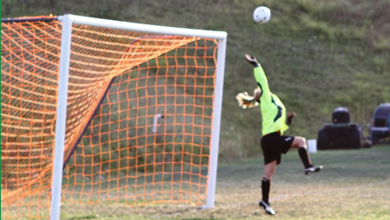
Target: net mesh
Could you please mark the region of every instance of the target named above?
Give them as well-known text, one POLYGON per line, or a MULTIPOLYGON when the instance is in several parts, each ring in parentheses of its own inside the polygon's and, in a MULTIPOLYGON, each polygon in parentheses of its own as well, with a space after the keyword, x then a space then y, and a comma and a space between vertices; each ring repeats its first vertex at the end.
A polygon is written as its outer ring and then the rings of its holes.
MULTIPOLYGON (((83 203, 120 203, 128 205, 139 205, 166 202, 177 202, 197 205, 205 203, 209 152, 210 151, 217 44, 215 40, 189 37, 160 35, 78 25, 73 25, 64 152, 66 162, 63 179, 62 202, 83 203)), ((1 184, 2 218, 26 216, 34 218, 48 215, 50 204, 50 190, 54 148, 55 128, 61 36, 61 23, 55 19, 43 21, 2 22, 1 35, 1 166, 2 174, 1 184)))

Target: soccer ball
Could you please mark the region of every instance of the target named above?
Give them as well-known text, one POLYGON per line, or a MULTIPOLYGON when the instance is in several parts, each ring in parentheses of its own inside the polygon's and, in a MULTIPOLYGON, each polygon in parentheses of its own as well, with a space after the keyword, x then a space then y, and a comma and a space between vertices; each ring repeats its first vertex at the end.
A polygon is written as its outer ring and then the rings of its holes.
POLYGON ((253 18, 256 23, 258 23, 262 24, 266 23, 270 20, 271 16, 271 12, 269 8, 264 6, 260 6, 256 8, 253 13, 253 18))

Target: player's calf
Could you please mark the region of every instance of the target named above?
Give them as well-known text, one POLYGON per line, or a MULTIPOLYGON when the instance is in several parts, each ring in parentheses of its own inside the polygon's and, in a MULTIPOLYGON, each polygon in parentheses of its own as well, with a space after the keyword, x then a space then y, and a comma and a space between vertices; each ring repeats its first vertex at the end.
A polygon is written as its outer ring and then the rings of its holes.
POLYGON ((307 145, 304 145, 300 147, 299 146, 298 151, 299 155, 302 162, 305 168, 306 169, 313 166, 311 163, 311 161, 306 147, 305 146, 307 145))

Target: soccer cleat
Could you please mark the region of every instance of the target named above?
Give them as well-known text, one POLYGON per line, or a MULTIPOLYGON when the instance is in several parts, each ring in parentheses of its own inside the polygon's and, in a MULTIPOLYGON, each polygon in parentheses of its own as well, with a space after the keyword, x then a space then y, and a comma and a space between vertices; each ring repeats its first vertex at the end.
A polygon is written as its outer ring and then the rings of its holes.
POLYGON ((245 57, 247 61, 251 64, 255 66, 255 67, 260 65, 256 58, 256 57, 251 56, 247 54, 245 54, 245 57))
POLYGON ((263 201, 260 201, 259 204, 260 207, 264 208, 264 209, 266 213, 271 215, 275 215, 275 211, 270 207, 270 205, 263 201))
POLYGON ((323 166, 322 165, 320 166, 316 166, 310 167, 306 169, 305 168, 305 173, 306 175, 310 175, 310 174, 318 172, 322 170, 323 166))

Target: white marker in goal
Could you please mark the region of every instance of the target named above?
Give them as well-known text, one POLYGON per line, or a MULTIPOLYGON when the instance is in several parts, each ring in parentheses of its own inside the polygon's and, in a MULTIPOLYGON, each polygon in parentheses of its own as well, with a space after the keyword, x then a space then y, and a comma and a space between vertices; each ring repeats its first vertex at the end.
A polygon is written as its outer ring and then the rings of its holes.
POLYGON ((156 114, 154 117, 153 125, 152 132, 155 133, 157 132, 157 122, 158 118, 164 118, 164 116, 160 114, 156 114))

